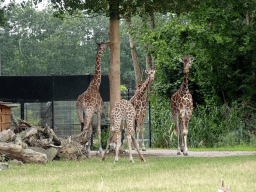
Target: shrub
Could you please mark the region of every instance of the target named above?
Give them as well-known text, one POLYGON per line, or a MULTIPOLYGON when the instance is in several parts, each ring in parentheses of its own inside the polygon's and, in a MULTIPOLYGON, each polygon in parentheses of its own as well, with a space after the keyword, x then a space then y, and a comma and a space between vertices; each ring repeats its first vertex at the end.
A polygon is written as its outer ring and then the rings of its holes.
MULTIPOLYGON (((195 107, 189 123, 188 142, 188 146, 193 147, 211 147, 232 146, 244 144, 256 145, 256 122, 254 108, 250 106, 250 100, 239 104, 234 101, 231 105, 225 104, 221 106, 199 106, 195 107)), ((152 121, 151 119, 152 127, 152 145, 155 147, 177 147, 177 137, 171 111, 170 103, 168 99, 164 99, 160 97, 153 96, 151 99, 151 104, 152 108, 151 113, 152 121)))

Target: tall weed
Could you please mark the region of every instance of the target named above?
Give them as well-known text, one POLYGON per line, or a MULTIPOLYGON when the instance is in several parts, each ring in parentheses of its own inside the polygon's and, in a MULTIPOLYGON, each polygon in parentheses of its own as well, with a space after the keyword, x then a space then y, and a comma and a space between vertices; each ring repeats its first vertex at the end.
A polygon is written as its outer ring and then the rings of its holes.
POLYGON ((174 132, 173 119, 171 113, 170 102, 166 99, 159 98, 154 95, 154 96, 151 97, 151 115, 152 135, 152 146, 155 147, 163 148, 170 147, 172 138, 174 132))
MULTIPOLYGON (((234 146, 244 144, 256 145, 256 112, 255 108, 251 107, 250 101, 244 101, 240 103, 234 101, 231 105, 225 104, 221 106, 199 106, 195 107, 189 123, 188 144, 191 147, 211 147, 234 146)), ((177 147, 177 138, 174 124, 171 112, 170 103, 168 99, 161 99, 154 96, 151 98, 152 108, 151 112, 152 120, 151 119, 152 127, 152 143, 154 147, 177 147)))
POLYGON ((194 110, 189 126, 189 132, 188 139, 191 147, 199 147, 204 146, 208 147, 229 146, 233 146, 241 144, 245 142, 249 143, 253 135, 255 135, 255 130, 256 129, 252 129, 252 125, 255 125, 254 119, 251 118, 250 124, 244 120, 248 115, 252 115, 254 113, 248 107, 244 106, 244 103, 238 104, 237 102, 233 102, 229 107, 228 103, 221 106, 198 106, 194 110), (251 131, 253 130, 253 134, 249 135, 249 130, 251 131))

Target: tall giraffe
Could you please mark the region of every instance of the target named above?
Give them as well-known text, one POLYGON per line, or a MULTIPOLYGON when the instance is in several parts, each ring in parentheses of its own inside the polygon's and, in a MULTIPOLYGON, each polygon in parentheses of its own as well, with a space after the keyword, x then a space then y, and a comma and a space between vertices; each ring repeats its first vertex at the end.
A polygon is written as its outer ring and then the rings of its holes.
POLYGON ((119 149, 121 145, 121 131, 122 129, 121 124, 122 120, 126 121, 127 127, 127 138, 129 149, 129 158, 130 162, 134 163, 131 153, 131 138, 136 148, 140 158, 142 162, 145 162, 145 160, 141 153, 140 153, 138 145, 133 135, 134 131, 134 122, 136 113, 134 108, 130 101, 128 101, 124 99, 123 99, 116 102, 111 112, 111 120, 112 118, 110 129, 109 137, 107 142, 107 146, 102 157, 102 161, 106 160, 105 159, 106 154, 111 141, 114 135, 116 135, 117 139, 117 144, 115 150, 116 150, 116 154, 114 163, 118 162, 118 157, 119 149))
POLYGON ((178 140, 177 155, 180 155, 181 151, 186 156, 188 155, 187 150, 188 152, 187 145, 188 124, 192 115, 193 107, 193 101, 192 96, 189 91, 188 85, 189 69, 191 65, 191 62, 195 59, 192 57, 191 59, 189 55, 187 57, 185 54, 184 58, 180 58, 180 61, 184 63, 184 78, 182 83, 180 87, 177 92, 172 95, 171 100, 171 112, 175 123, 178 140), (184 141, 183 139, 184 136, 184 141), (181 148, 180 146, 181 143, 181 148))
POLYGON ((144 83, 137 86, 137 89, 134 95, 130 100, 136 111, 136 117, 137 124, 136 128, 137 140, 138 146, 139 144, 139 135, 141 131, 142 143, 142 150, 145 151, 146 151, 144 143, 144 121, 146 113, 146 105, 147 103, 145 93, 148 88, 150 84, 154 79, 155 71, 156 70, 152 69, 148 71, 145 72, 148 74, 148 77, 144 83))
POLYGON ((87 154, 89 154, 90 148, 90 140, 92 132, 92 127, 91 123, 92 117, 95 112, 97 112, 98 121, 97 132, 99 143, 99 149, 101 153, 102 151, 101 138, 101 128, 100 126, 101 116, 103 108, 103 101, 100 95, 99 89, 101 82, 101 56, 104 51, 110 46, 110 43, 106 43, 102 42, 101 43, 97 43, 97 50, 96 61, 94 77, 92 79, 89 86, 85 92, 79 96, 76 104, 76 108, 78 117, 81 124, 81 129, 82 133, 78 136, 80 136, 84 137, 81 143, 82 144, 86 144, 88 141, 88 145, 86 146, 86 150, 87 154))

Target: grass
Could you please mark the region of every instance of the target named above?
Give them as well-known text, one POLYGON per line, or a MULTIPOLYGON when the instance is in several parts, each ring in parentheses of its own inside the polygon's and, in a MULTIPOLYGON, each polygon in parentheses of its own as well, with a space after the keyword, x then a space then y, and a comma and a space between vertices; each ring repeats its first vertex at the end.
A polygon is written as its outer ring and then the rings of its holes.
POLYGON ((117 164, 113 164, 114 159, 109 157, 102 163, 99 158, 91 158, 86 160, 69 162, 67 161, 56 161, 50 162, 44 165, 30 164, 26 164, 22 166, 15 165, 11 165, 8 171, 0 171, 0 187, 1 191, 9 192, 15 191, 24 192, 34 191, 41 192, 65 192, 74 191, 78 192, 93 191, 148 191, 183 191, 194 191, 198 192, 203 191, 216 191, 220 185, 220 179, 223 178, 226 185, 230 187, 232 191, 244 191, 251 192, 256 191, 256 155, 250 156, 237 156, 217 158, 199 158, 191 157, 181 158, 177 157, 167 158, 146 158, 147 163, 141 163, 138 158, 134 158, 135 162, 133 165, 127 158, 121 158, 117 164))

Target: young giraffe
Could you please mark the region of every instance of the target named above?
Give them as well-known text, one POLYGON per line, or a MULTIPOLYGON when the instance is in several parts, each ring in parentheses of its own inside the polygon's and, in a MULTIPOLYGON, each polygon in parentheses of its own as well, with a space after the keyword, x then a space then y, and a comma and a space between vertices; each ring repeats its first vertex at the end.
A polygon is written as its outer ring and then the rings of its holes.
POLYGON ((145 162, 145 160, 141 153, 140 153, 138 145, 133 135, 134 131, 134 125, 135 115, 135 110, 131 102, 124 99, 123 99, 116 102, 114 107, 111 112, 111 120, 112 118, 110 129, 109 137, 107 142, 107 146, 102 157, 102 161, 106 160, 105 159, 106 154, 111 141, 114 135, 117 137, 116 154, 114 162, 115 164, 118 160, 119 147, 121 146, 121 133, 122 129, 121 124, 122 120, 125 120, 127 125, 127 138, 129 149, 129 158, 130 162, 134 163, 131 153, 131 138, 137 150, 140 158, 142 162, 145 162))
POLYGON ((83 138, 81 142, 81 144, 86 144, 88 141, 88 145, 86 147, 86 151, 89 155, 90 147, 90 140, 92 132, 92 127, 91 122, 93 114, 97 111, 98 121, 97 133, 99 142, 99 149, 101 153, 102 151, 101 140, 101 129, 100 124, 101 116, 103 108, 103 103, 102 99, 100 95, 99 89, 101 82, 101 54, 111 45, 108 43, 100 42, 102 43, 97 43, 97 50, 96 61, 94 77, 92 79, 89 86, 85 92, 79 96, 76 104, 76 108, 78 117, 81 124, 81 130, 82 132, 78 137, 82 136, 83 138))
POLYGON ((142 143, 142 150, 145 151, 146 151, 144 143, 144 120, 146 113, 147 109, 145 108, 147 107, 146 105, 147 103, 145 93, 149 86, 152 81, 154 80, 155 70, 151 69, 151 70, 145 72, 148 74, 148 77, 144 83, 137 86, 137 89, 134 95, 130 100, 136 111, 136 116, 137 124, 136 128, 137 140, 138 146, 139 144, 139 135, 141 131, 142 143))
POLYGON ((184 58, 180 58, 180 61, 184 63, 184 79, 178 91, 172 95, 171 100, 171 111, 174 121, 178 138, 177 156, 178 154, 179 156, 182 150, 184 152, 182 153, 186 156, 188 155, 187 150, 188 152, 187 145, 188 124, 192 115, 193 107, 193 101, 192 96, 189 91, 188 86, 189 69, 191 65, 191 62, 195 59, 192 57, 191 59, 189 55, 187 57, 185 54, 184 58), (180 149, 180 145, 181 143, 181 147, 180 149), (179 122, 180 119, 180 124, 179 122), (184 136, 184 141, 183 139, 184 136))

